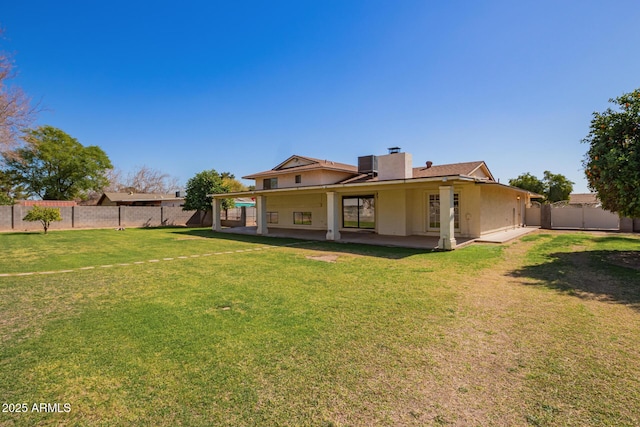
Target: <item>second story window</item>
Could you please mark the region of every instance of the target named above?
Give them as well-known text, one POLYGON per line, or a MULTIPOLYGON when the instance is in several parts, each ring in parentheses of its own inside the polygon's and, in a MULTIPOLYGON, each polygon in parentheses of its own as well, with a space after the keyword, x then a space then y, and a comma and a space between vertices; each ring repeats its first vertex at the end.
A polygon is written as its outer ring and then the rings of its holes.
POLYGON ((278 179, 276 178, 267 178, 263 180, 263 189, 277 189, 278 187, 278 179))
POLYGON ((302 180, 301 177, 301 175, 295 175, 295 182, 296 184, 300 184, 302 180))

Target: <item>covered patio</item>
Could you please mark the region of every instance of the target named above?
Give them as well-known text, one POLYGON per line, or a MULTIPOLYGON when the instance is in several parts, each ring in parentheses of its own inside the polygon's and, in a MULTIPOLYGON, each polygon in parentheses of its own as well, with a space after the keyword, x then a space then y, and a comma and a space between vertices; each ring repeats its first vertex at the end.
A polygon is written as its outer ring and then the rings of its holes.
MULTIPOLYGON (((389 236, 381 235, 371 232, 353 231, 355 232, 343 231, 339 242, 365 244, 378 246, 399 247, 430 250, 438 250, 439 237, 433 236, 389 236)), ((524 227, 487 234, 479 238, 468 238, 460 237, 456 239, 458 248, 477 242, 482 243, 504 243, 535 231, 540 227, 524 227)), ((318 241, 327 241, 325 230, 307 230, 278 228, 269 230, 267 237, 292 238, 296 239, 318 241)), ((219 232, 231 234, 258 235, 256 226, 249 226, 245 227, 222 227, 219 232)))

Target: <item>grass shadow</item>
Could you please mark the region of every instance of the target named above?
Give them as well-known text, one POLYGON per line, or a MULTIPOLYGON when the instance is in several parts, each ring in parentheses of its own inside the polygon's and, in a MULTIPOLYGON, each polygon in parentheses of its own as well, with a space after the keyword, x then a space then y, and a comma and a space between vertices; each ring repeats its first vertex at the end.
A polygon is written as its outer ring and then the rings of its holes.
POLYGON ((249 235, 214 232, 210 229, 179 229, 170 232, 181 235, 222 240, 237 241, 260 244, 267 244, 273 246, 289 246, 297 244, 304 245, 304 249, 311 249, 320 251, 346 253, 356 255, 361 255, 391 259, 400 259, 420 254, 431 253, 438 252, 433 250, 371 245, 359 243, 334 242, 288 238, 282 237, 249 235))
MULTIPOLYGON (((632 250, 588 250, 575 252, 555 252, 546 256, 546 262, 526 266, 510 273, 512 277, 533 279, 537 282, 523 282, 528 285, 542 286, 584 299, 594 299, 627 305, 640 312, 640 251, 632 250)), ((621 239, 617 237, 605 237, 598 239, 615 243, 611 239, 621 239)))

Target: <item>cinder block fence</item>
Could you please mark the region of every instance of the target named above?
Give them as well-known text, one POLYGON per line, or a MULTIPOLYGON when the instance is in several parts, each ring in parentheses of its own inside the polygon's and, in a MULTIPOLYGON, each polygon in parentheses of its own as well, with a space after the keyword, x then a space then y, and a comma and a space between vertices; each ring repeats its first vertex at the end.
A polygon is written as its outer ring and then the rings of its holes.
MULTIPOLYGON (((178 226, 211 226, 211 216, 210 212, 192 211, 184 211, 179 207, 112 206, 68 206, 59 208, 63 220, 52 223, 50 229, 97 228, 178 226)), ((32 206, 12 205, 14 206, 0 206, 0 231, 27 231, 42 230, 42 225, 38 222, 27 222, 22 220, 32 206)))

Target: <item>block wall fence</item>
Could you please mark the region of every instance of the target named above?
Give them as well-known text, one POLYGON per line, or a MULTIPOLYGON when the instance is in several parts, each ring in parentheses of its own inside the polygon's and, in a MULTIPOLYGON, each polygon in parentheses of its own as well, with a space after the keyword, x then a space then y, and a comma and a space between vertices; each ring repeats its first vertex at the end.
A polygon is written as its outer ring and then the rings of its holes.
MULTIPOLYGON (((51 222, 51 230, 91 228, 146 227, 169 226, 186 226, 199 227, 212 226, 211 212, 193 211, 185 211, 180 207, 111 206, 74 206, 72 207, 59 207, 62 221, 51 222)), ((12 206, 0 206, 0 231, 32 231, 43 230, 40 222, 27 222, 22 219, 32 207, 28 206, 14 205, 12 206)))

